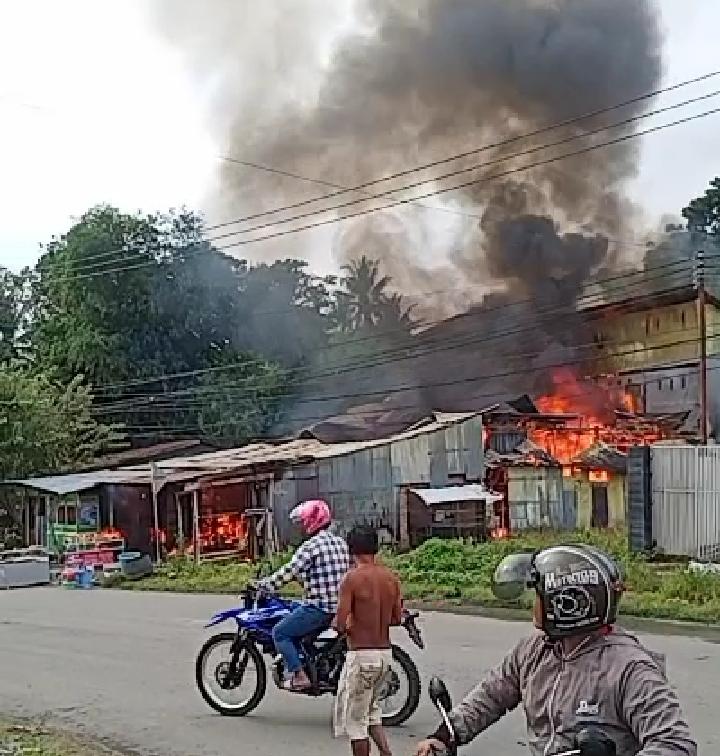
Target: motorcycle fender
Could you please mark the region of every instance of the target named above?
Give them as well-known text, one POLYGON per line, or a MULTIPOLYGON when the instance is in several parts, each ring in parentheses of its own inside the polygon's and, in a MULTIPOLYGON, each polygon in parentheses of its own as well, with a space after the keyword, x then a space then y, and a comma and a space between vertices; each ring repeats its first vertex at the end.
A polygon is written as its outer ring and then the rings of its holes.
POLYGON ((220 612, 213 615, 208 623, 203 627, 208 628, 213 627, 231 619, 237 620, 238 615, 243 611, 238 609, 229 610, 220 612))

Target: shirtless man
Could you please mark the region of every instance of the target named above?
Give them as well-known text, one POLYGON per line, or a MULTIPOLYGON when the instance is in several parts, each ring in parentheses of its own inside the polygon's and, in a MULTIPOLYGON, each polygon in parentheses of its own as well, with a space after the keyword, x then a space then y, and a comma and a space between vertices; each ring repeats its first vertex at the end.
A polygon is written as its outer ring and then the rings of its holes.
POLYGON ((338 608, 332 627, 338 632, 347 635, 349 648, 339 684, 335 705, 334 718, 336 738, 344 733, 349 737, 353 756, 370 756, 370 737, 382 756, 392 756, 382 724, 382 715, 379 699, 383 684, 392 662, 392 655, 389 633, 390 627, 401 624, 402 602, 399 580, 390 570, 376 562, 378 539, 376 532, 366 528, 356 528, 347 538, 350 553, 356 566, 347 573, 340 588, 338 608))

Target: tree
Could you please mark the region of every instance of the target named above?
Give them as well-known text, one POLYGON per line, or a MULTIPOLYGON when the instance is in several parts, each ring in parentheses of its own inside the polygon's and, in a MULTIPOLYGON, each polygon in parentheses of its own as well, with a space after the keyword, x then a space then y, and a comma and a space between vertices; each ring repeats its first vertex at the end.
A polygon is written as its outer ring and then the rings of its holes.
MULTIPOLYGON (((173 287, 175 270, 184 257, 199 255, 203 252, 199 219, 188 213, 160 216, 126 215, 113 208, 102 206, 90 210, 62 237, 51 242, 37 266, 31 334, 35 361, 38 367, 65 384, 81 373, 93 386, 120 382, 169 370, 189 369, 190 365, 182 359, 183 349, 177 349, 178 323, 168 319, 158 305, 170 301, 178 308, 173 287)), ((192 341, 196 330, 190 327, 183 329, 182 338, 192 341)), ((188 303, 188 313, 197 311, 188 303)))
POLYGON ((683 209, 682 214, 687 221, 688 230, 692 232, 700 232, 715 236, 720 235, 720 177, 717 177, 710 182, 710 186, 702 196, 694 199, 683 209))
POLYGON ((0 366, 9 365, 19 358, 21 349, 20 340, 20 335, 22 319, 23 295, 23 286, 26 274, 15 274, 11 271, 0 266, 0 366))
POLYGON ((364 256, 343 266, 345 276, 341 278, 342 289, 336 293, 337 304, 336 309, 338 323, 342 331, 353 332, 375 327, 402 329, 408 329, 412 325, 411 310, 403 307, 402 297, 396 293, 388 293, 387 288, 391 281, 390 276, 381 276, 379 270, 379 261, 364 256))
POLYGON ((285 259, 269 264, 262 263, 251 267, 246 265, 240 276, 238 310, 238 318, 232 344, 236 349, 254 351, 292 368, 310 362, 318 351, 326 347, 329 332, 335 327, 332 287, 338 282, 334 276, 319 277, 308 272, 306 262, 292 259, 285 259))
POLYGON ((100 454, 117 448, 122 444, 123 436, 119 429, 97 422, 92 415, 92 396, 78 378, 62 387, 41 374, 33 375, 24 369, 8 368, 0 371, 0 479, 16 478, 32 474, 55 472, 90 460, 100 454))
POLYGON ((58 381, 67 383, 80 373, 95 390, 97 415, 122 423, 139 443, 177 434, 202 435, 238 443, 266 428, 265 413, 272 419, 275 403, 271 400, 290 371, 326 343, 331 303, 329 288, 335 279, 311 276, 304 262, 289 260, 255 266, 220 253, 203 240, 201 219, 190 213, 147 216, 125 214, 106 206, 90 209, 61 239, 52 242, 38 265, 32 335, 35 364, 58 381), (239 395, 232 387, 233 379, 254 389, 239 395))
POLYGON ((199 400, 196 409, 192 410, 193 419, 204 436, 219 443, 242 444, 265 433, 278 418, 284 389, 287 383, 287 372, 276 364, 250 354, 241 361, 237 359, 238 355, 217 357, 217 367, 228 368, 220 372, 207 372, 199 379, 193 395, 199 400))

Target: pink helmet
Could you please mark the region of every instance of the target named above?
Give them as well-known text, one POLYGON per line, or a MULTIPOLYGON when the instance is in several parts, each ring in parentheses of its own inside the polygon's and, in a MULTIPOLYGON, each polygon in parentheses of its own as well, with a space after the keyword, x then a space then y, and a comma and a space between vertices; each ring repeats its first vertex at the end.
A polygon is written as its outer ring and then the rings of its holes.
POLYGON ((329 525, 333 519, 328 504, 322 500, 308 500, 294 507, 290 513, 290 518, 293 523, 299 524, 305 533, 309 535, 313 535, 329 525))

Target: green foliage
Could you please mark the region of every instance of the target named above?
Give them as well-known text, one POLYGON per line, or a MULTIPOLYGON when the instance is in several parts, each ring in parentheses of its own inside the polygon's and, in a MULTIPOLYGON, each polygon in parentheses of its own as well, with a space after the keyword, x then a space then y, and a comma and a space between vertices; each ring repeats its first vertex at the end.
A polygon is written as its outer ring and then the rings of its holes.
POLYGON ((413 324, 411 309, 404 308, 402 298, 399 294, 387 292, 392 278, 380 275, 380 262, 364 256, 343 266, 344 277, 341 279, 342 289, 336 293, 336 316, 340 330, 346 332, 359 332, 370 328, 401 331, 410 329, 413 324))
POLYGON ((33 473, 56 471, 69 466, 88 461, 98 454, 116 447, 123 437, 115 428, 96 422, 91 413, 91 394, 77 378, 65 386, 60 386, 41 374, 33 375, 24 370, 7 368, 0 370, 0 479, 24 476, 33 473))
MULTIPOLYGON (((382 558, 401 578, 405 597, 411 600, 456 605, 529 609, 532 603, 532 595, 528 594, 515 603, 500 602, 491 592, 491 579, 497 564, 508 554, 542 548, 562 542, 590 543, 614 555, 623 568, 628 589, 622 603, 622 613, 636 616, 720 623, 720 576, 691 573, 681 564, 672 564, 663 569, 642 556, 629 552, 625 531, 580 531, 569 534, 542 531, 527 533, 507 540, 479 543, 469 541, 431 539, 411 552, 403 554, 383 553, 382 558)), ((175 560, 162 567, 154 576, 138 581, 123 583, 122 587, 137 590, 155 590, 185 592, 237 593, 255 575, 255 566, 231 561, 196 563, 185 560, 175 560)), ((291 557, 289 552, 277 556, 272 563, 263 566, 266 573, 277 568, 291 557)), ((298 595, 296 586, 290 593, 298 595)))
POLYGON ((702 196, 694 199, 683 209, 682 214, 687 221, 688 230, 702 232, 713 235, 720 235, 720 177, 716 177, 710 182, 710 186, 702 196))
MULTIPOLYGON (((263 296, 272 299, 269 282, 245 263, 212 250, 203 239, 200 218, 187 212, 153 216, 129 215, 103 205, 89 211, 63 237, 50 243, 37 267, 31 335, 34 367, 64 384, 80 373, 96 390, 95 415, 124 425, 131 436, 148 441, 181 433, 237 444, 265 431, 275 417, 279 397, 290 374, 266 354, 286 357, 289 364, 298 359, 296 354, 289 356, 267 338, 267 331, 251 324, 249 314, 259 306, 263 296), (172 376, 159 381, 142 381, 157 376, 172 376)), ((287 261, 272 268, 278 288, 284 288, 289 307, 296 300, 298 309, 316 314, 314 308, 322 305, 322 292, 303 270, 303 264, 287 261)), ((280 329, 297 350, 297 328, 280 329)))
POLYGON ((221 372, 206 372, 197 380, 194 396, 197 401, 197 408, 190 411, 191 419, 205 437, 220 442, 226 441, 240 443, 259 436, 268 430, 277 417, 277 410, 286 380, 286 372, 280 366, 250 354, 243 356, 243 361, 238 361, 238 355, 223 355, 214 362, 216 366, 232 367, 221 372))
POLYGON ((22 329, 27 273, 15 274, 7 269, 0 266, 0 367, 17 363, 22 355, 22 329))

